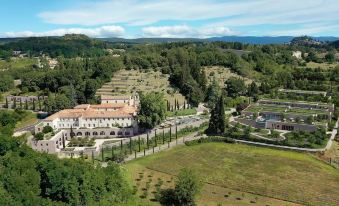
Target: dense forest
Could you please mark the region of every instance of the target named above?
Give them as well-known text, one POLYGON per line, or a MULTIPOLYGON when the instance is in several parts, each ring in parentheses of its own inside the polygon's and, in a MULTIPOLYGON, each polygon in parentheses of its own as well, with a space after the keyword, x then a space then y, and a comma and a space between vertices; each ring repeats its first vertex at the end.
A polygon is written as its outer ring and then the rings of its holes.
POLYGON ((1 110, 0 114, 0 205, 26 206, 37 205, 56 205, 60 206, 65 205, 120 205, 130 202, 132 197, 132 190, 126 181, 120 166, 113 163, 104 168, 79 159, 59 159, 55 156, 46 154, 38 153, 34 151, 26 145, 23 138, 11 138, 15 123, 21 119, 23 111, 18 110, 12 111, 1 110))
MULTIPOLYGON (((336 61, 335 56, 336 42, 321 44, 306 37, 295 38, 289 45, 256 45, 236 43, 214 42, 210 43, 204 42, 185 42, 150 44, 133 44, 113 43, 94 40, 82 35, 68 35, 58 38, 53 37, 35 38, 30 38, 0 46, 0 50, 5 51, 21 50, 32 55, 45 54, 58 59, 59 64, 54 70, 43 68, 19 69, 4 71, 1 77, 0 91, 7 91, 13 87, 12 79, 22 79, 21 91, 26 92, 40 92, 50 96, 46 103, 48 111, 52 112, 61 109, 71 107, 75 104, 96 102, 95 91, 104 83, 108 81, 114 72, 120 69, 159 70, 165 74, 169 74, 172 85, 178 88, 183 95, 189 100, 191 104, 196 105, 206 99, 209 91, 204 70, 204 66, 222 66, 228 68, 235 73, 254 80, 254 84, 248 86, 235 82, 243 79, 229 81, 228 83, 241 85, 235 93, 231 94, 232 85, 227 85, 230 89, 222 88, 228 96, 248 95, 254 97, 264 94, 274 95, 279 88, 330 91, 337 97, 339 91, 338 82, 338 68, 330 70, 324 70, 320 68, 310 68, 306 67, 306 62, 327 63, 332 63, 336 61), (293 51, 298 51, 302 53, 303 61, 292 56, 293 51), (106 52, 107 48, 119 51, 119 55, 115 56, 106 52)), ((339 102, 335 97, 333 102, 339 102)))

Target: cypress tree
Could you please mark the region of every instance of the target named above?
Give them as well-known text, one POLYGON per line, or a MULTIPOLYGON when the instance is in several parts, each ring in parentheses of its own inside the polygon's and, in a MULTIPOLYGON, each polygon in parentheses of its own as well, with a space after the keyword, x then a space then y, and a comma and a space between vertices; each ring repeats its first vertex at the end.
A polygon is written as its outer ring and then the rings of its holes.
POLYGON ((155 137, 154 135, 155 141, 155 146, 157 146, 157 131, 156 133, 157 130, 155 128, 155 137))
POLYGON ((219 115, 218 128, 220 133, 225 133, 225 128, 226 122, 225 113, 224 100, 222 95, 219 100, 219 115))
POLYGON ((139 151, 140 153, 141 149, 141 145, 139 144, 141 144, 140 140, 141 142, 140 137, 139 135, 138 139, 139 151))
POLYGON ((102 157, 102 161, 104 161, 104 150, 102 146, 101 151, 102 157))
POLYGON ((130 154, 132 154, 132 141, 130 136, 129 146, 130 152, 130 154))
POLYGON ((42 108, 40 97, 38 100, 39 108, 39 112, 40 110, 41 112, 42 108))
POLYGON ((170 140, 169 140, 171 143, 172 131, 172 127, 170 125, 170 130, 169 134, 170 140))
POLYGON ((92 162, 94 165, 94 151, 92 149, 92 162))
POLYGON ((9 105, 7 97, 6 98, 5 108, 9 108, 9 105))
POLYGON ((32 110, 35 111, 36 110, 35 99, 33 99, 32 106, 32 110))
POLYGON ((14 109, 16 109, 16 102, 17 104, 16 99, 15 97, 14 100, 12 107, 14 109))
POLYGON ((25 110, 28 110, 28 100, 26 98, 25 105, 25 110))
POLYGON ((164 129, 162 135, 163 143, 164 145, 165 142, 164 133, 164 129))
POLYGON ((23 109, 22 100, 20 97, 20 109, 23 109))
POLYGON ((218 101, 214 108, 215 109, 212 109, 209 123, 208 132, 214 134, 221 134, 225 132, 225 116, 224 101, 222 96, 221 96, 218 101))

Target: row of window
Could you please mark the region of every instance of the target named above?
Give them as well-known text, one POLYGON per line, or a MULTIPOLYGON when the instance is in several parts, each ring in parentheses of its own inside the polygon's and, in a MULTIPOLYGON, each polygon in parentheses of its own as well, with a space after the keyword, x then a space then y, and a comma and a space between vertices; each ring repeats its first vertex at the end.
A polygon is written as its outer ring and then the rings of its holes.
MULTIPOLYGON (((103 136, 108 135, 108 134, 112 136, 117 134, 116 133, 115 131, 108 132, 110 133, 107 132, 107 133, 104 131, 100 131, 99 133, 95 131, 93 132, 92 132, 92 136, 99 136, 97 135, 103 136)), ((118 130, 117 135, 121 136, 119 135, 124 135, 128 136, 132 134, 128 131, 122 132, 124 131, 119 131, 118 130)), ((79 136, 83 136, 83 133, 81 132, 76 132, 78 133, 74 133, 71 135, 76 136, 74 135, 79 136)), ((91 134, 90 132, 85 132, 85 134, 84 132, 85 136, 90 136, 91 134)))
MULTIPOLYGON (((78 119, 76 118, 67 118, 69 119, 65 118, 61 118, 60 121, 70 121, 68 120, 78 121, 78 119)), ((107 118, 108 121, 112 120, 110 119, 115 120, 124 120, 126 119, 124 118, 107 118)), ((83 120, 88 121, 96 121, 98 120, 97 118, 91 119, 93 118, 86 118, 83 120)), ((101 119, 101 118, 99 119, 101 123, 102 119, 104 121, 106 121, 106 118, 101 119)), ((127 118, 126 118, 127 120, 131 120, 131 118, 129 117, 127 118)))
MULTIPOLYGON (((123 123, 119 124, 115 123, 113 124, 111 124, 111 126, 114 127, 119 126, 123 127, 127 127, 131 125, 128 123, 123 123)), ((69 128, 71 126, 77 127, 80 125, 76 124, 72 124, 74 125, 68 124, 59 124, 60 129, 61 128, 65 128, 65 127, 69 128)), ((100 125, 92 124, 87 124, 87 127, 98 127, 96 126, 100 127, 100 125)), ((111 127, 110 126, 110 124, 107 124, 107 127, 111 127)), ((86 127, 86 124, 83 124, 83 127, 86 127)))

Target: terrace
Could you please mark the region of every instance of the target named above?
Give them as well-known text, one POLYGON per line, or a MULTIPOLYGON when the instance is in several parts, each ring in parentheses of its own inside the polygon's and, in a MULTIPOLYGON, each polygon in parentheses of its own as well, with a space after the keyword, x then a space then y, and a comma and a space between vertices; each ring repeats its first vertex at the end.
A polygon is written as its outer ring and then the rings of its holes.
POLYGON ((303 116, 308 115, 326 115, 327 113, 326 111, 322 110, 315 109, 297 108, 290 108, 286 106, 282 106, 264 105, 252 105, 250 106, 244 110, 244 112, 261 113, 268 112, 272 113, 291 114, 299 115, 303 116))

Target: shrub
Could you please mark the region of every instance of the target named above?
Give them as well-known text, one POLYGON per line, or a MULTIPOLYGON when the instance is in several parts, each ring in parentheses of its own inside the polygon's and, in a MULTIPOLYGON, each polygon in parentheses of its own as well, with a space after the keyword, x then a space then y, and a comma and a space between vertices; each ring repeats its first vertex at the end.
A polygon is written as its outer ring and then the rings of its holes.
POLYGON ((53 131, 53 128, 50 126, 46 126, 42 128, 44 129, 41 131, 45 134, 46 134, 53 131))
POLYGON ((44 133, 38 132, 40 133, 35 134, 34 138, 37 140, 43 140, 44 138, 44 133))

